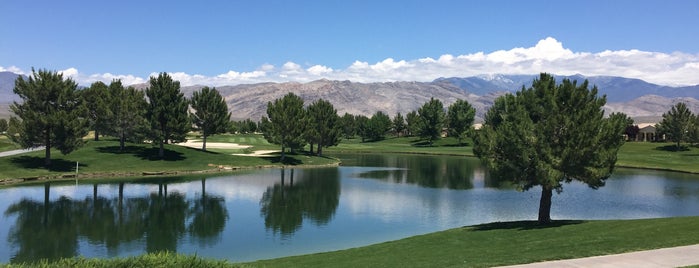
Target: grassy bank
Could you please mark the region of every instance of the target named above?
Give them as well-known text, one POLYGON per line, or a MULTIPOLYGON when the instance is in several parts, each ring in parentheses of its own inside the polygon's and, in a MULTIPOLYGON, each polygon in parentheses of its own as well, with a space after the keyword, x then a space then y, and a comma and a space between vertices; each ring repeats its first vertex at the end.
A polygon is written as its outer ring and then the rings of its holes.
POLYGON ((459 228, 357 248, 332 252, 282 258, 241 264, 206 260, 192 257, 168 254, 149 254, 137 257, 110 259, 70 259, 52 263, 39 263, 43 267, 88 266, 93 267, 149 267, 165 265, 207 267, 463 267, 484 267, 528 263, 550 260, 574 258, 694 244, 699 243, 699 236, 689 235, 699 233, 699 217, 682 217, 678 218, 634 220, 584 221, 557 221, 549 227, 541 227, 532 222, 495 223, 459 228))
POLYGON ((390 137, 383 140, 372 142, 362 142, 360 138, 348 139, 343 139, 339 145, 325 149, 328 152, 357 153, 400 153, 423 154, 439 154, 450 155, 473 156, 473 154, 470 140, 465 140, 460 143, 454 138, 449 137, 436 140, 431 147, 427 142, 416 137, 390 137))
POLYGON ((262 261, 251 263, 257 266, 272 267, 418 267, 452 267, 456 266, 483 267, 518 264, 560 259, 567 259, 693 244, 699 243, 699 236, 689 235, 699 233, 699 216, 678 218, 639 220, 579 221, 557 221, 549 227, 542 228, 534 222, 520 222, 496 223, 460 228, 358 248, 340 251, 262 261))
POLYGON ((631 142, 627 142, 622 147, 618 155, 617 166, 652 169, 680 171, 694 173, 699 173, 699 148, 695 147, 689 147, 682 151, 674 151, 674 144, 670 143, 631 142))
POLYGON ((150 174, 160 174, 183 173, 198 171, 214 171, 239 168, 248 168, 289 165, 301 166, 306 165, 326 165, 336 163, 336 159, 303 155, 290 155, 281 163, 278 155, 263 158, 255 157, 235 156, 223 153, 211 152, 206 152, 196 149, 173 145, 165 145, 165 157, 161 159, 157 157, 158 148, 147 144, 129 144, 124 151, 120 151, 118 142, 110 140, 96 142, 91 140, 83 147, 67 155, 63 155, 56 150, 52 150, 52 166, 48 169, 43 167, 44 151, 38 151, 15 156, 0 158, 0 179, 47 177, 57 177, 75 174, 76 161, 79 163, 79 173, 81 177, 108 176, 124 176, 150 174))

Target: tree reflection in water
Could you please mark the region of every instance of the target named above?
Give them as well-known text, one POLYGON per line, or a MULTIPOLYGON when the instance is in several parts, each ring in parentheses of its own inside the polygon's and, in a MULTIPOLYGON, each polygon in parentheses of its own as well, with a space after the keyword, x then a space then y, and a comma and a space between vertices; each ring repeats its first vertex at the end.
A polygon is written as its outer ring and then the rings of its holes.
POLYGON ((372 170, 358 174, 358 177, 384 180, 396 183, 408 183, 430 188, 442 188, 463 190, 474 188, 474 180, 478 177, 483 180, 483 186, 491 188, 512 188, 511 184, 493 177, 487 175, 487 170, 482 168, 478 160, 474 158, 473 161, 464 161, 464 157, 446 156, 433 156, 429 157, 410 155, 353 155, 349 164, 364 167, 392 167, 396 169, 386 169, 372 170))
POLYGON ((83 237, 91 244, 103 244, 110 256, 118 255, 122 247, 141 240, 145 240, 145 251, 149 252, 166 251, 176 251, 178 242, 186 234, 203 245, 211 244, 219 239, 228 218, 223 197, 205 194, 205 180, 202 180, 202 195, 192 200, 186 199, 184 195, 176 192, 168 194, 166 183, 160 183, 158 192, 139 197, 124 198, 124 183, 119 183, 119 196, 112 199, 99 196, 95 184, 92 197, 87 197, 83 200, 72 200, 64 196, 54 201, 50 201, 50 184, 46 182, 44 201, 41 202, 25 198, 9 206, 5 212, 5 216, 17 215, 16 223, 10 228, 8 240, 17 250, 10 260, 14 263, 23 262, 34 262, 41 259, 55 260, 60 258, 73 257, 78 254, 78 241, 83 237))
POLYGON ((288 181, 285 177, 287 173, 283 168, 280 172, 280 182, 267 188, 260 201, 261 207, 261 213, 264 218, 266 228, 276 234, 280 234, 284 237, 290 236, 302 227, 303 219, 308 219, 314 224, 319 226, 327 224, 332 218, 339 204, 340 186, 339 172, 337 168, 316 168, 300 170, 299 178, 294 178, 294 169, 290 170, 288 181))

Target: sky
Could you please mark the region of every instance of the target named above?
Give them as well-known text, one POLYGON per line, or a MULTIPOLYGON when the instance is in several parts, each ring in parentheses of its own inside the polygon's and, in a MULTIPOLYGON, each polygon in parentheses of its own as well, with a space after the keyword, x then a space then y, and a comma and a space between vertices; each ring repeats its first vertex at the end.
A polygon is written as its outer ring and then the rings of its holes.
POLYGON ((582 74, 588 76, 605 75, 638 78, 649 82, 674 86, 699 84, 699 1, 602 0, 570 1, 404 0, 232 1, 80 1, 74 0, 52 1, 0 0, 0 70, 30 75, 32 68, 58 71, 84 85, 97 81, 109 82, 119 78, 126 84, 142 83, 160 72, 167 72, 186 86, 196 84, 216 86, 266 82, 306 82, 319 79, 348 80, 359 82, 409 81, 431 81, 440 77, 460 77, 497 74, 534 74, 546 72, 562 75, 582 74))

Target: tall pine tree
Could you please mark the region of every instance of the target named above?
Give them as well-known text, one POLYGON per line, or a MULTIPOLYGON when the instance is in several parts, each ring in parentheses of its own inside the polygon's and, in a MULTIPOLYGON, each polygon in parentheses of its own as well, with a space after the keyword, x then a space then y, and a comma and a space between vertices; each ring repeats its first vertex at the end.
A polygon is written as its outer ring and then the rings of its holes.
POLYGON ((334 146, 339 143, 341 134, 339 122, 341 118, 337 115, 337 111, 331 103, 323 99, 319 99, 308 106, 308 131, 314 134, 312 138, 318 146, 317 153, 318 156, 322 156, 323 147, 334 146))
POLYGON ((419 118, 419 133, 422 138, 426 138, 431 146, 433 143, 433 141, 441 137, 442 129, 444 124, 445 114, 442 102, 437 99, 431 98, 430 101, 426 102, 423 106, 419 108, 418 112, 419 118))
POLYGON ((623 142, 622 136, 628 119, 624 114, 612 114, 605 119, 603 107, 607 98, 597 96, 597 88, 588 89, 587 80, 581 84, 565 79, 559 85, 550 74, 541 74, 539 79, 534 80, 531 88, 524 88, 515 95, 509 94, 497 98, 485 117, 485 121, 482 128, 474 134, 474 154, 483 160, 489 167, 495 176, 510 180, 522 190, 528 190, 539 185, 542 190, 539 206, 538 223, 547 225, 551 220, 550 215, 552 195, 553 191, 562 192, 563 184, 576 180, 586 184, 593 189, 603 186, 613 170, 617 159, 617 153, 623 142))
POLYGON ((71 78, 65 78, 60 73, 44 70, 36 71, 32 68, 32 75, 26 80, 20 76, 15 82, 14 92, 23 100, 19 102, 14 102, 10 107, 12 111, 17 117, 12 117, 10 121, 10 128, 18 133, 10 136, 24 148, 46 146, 44 163, 47 167, 51 165, 51 149, 56 148, 63 154, 68 154, 83 145, 83 138, 87 133, 88 121, 86 117, 86 108, 77 90, 77 85, 71 78))
POLYGON ((466 131, 470 128, 474 121, 475 114, 476 110, 466 101, 459 98, 457 101, 448 107, 447 116, 447 127, 449 136, 457 137, 459 144, 461 144, 462 140, 466 135, 466 131))
POLYGON ((201 133, 203 140, 202 150, 206 152, 206 141, 208 136, 226 132, 228 126, 230 122, 230 118, 231 114, 228 112, 228 108, 224 99, 215 88, 204 87, 199 91, 193 93, 191 101, 191 105, 195 112, 191 115, 191 119, 197 130, 201 131, 201 133))
POLYGON ((265 136, 270 143, 281 145, 281 161, 284 161, 285 155, 285 151, 288 147, 292 149, 299 148, 303 143, 303 136, 305 129, 303 125, 305 115, 305 111, 303 107, 303 100, 298 96, 292 93, 289 93, 281 98, 268 103, 267 108, 267 113, 269 121, 268 125, 264 130, 266 131, 265 136))
POLYGON ((146 108, 148 105, 143 92, 132 87, 124 88, 120 80, 113 80, 108 87, 109 97, 109 105, 111 113, 107 120, 108 122, 107 134, 118 138, 120 143, 120 151, 125 150, 125 141, 136 142, 142 142, 148 130, 148 123, 146 119, 146 108))
POLYGON ((94 140, 98 142, 100 134, 106 132, 108 125, 108 121, 111 111, 109 105, 110 98, 107 85, 100 81, 98 81, 82 91, 82 96, 87 106, 88 118, 90 123, 90 127, 94 132, 94 140))
POLYGON ((665 134, 667 139, 675 143, 677 152, 681 149, 681 142, 688 140, 688 135, 692 128, 694 115, 692 113, 687 107, 685 103, 681 102, 675 105, 667 112, 663 114, 663 119, 658 125, 658 130, 661 134, 665 134))
POLYGON ((175 81, 166 73, 161 73, 156 77, 151 77, 149 82, 151 86, 145 90, 149 103, 147 110, 147 117, 151 125, 150 137, 153 142, 159 144, 159 149, 158 158, 164 158, 164 144, 171 142, 176 143, 185 141, 186 134, 191 128, 188 116, 188 103, 180 89, 180 85, 179 81, 175 81))

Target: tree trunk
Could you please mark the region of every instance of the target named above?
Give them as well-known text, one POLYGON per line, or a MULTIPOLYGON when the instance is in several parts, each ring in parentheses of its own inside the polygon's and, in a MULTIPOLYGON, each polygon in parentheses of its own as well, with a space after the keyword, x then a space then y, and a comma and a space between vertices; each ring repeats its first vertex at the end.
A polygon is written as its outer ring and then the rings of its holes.
POLYGON ((51 153, 50 155, 51 147, 51 137, 50 139, 51 133, 50 135, 51 131, 50 128, 47 128, 45 135, 45 143, 44 141, 45 149, 45 166, 48 167, 51 165, 51 153))
POLYGON ((164 143, 161 139, 159 146, 159 155, 158 155, 160 159, 164 158, 164 143))
POLYGON ((94 136, 94 141, 99 141, 99 132, 96 130, 95 129, 94 136))
POLYGON ((317 154, 318 156, 322 156, 322 145, 320 144, 318 144, 317 154))
POLYGON ((281 162, 283 162, 285 157, 285 148, 282 144, 281 153, 280 163, 281 162))
POLYGON ((207 136, 205 132, 203 135, 203 140, 202 151, 206 152, 204 151, 206 151, 206 144, 207 136))
POLYGON ((542 186, 542 192, 540 202, 539 212, 538 219, 538 223, 541 225, 546 225, 551 222, 550 213, 551 208, 552 196, 553 189, 546 186, 542 186))
POLYGON ((125 134, 122 130, 120 137, 120 152, 123 152, 125 147, 125 134))
POLYGON ((311 142, 310 145, 310 153, 312 156, 314 149, 314 143, 311 142))

